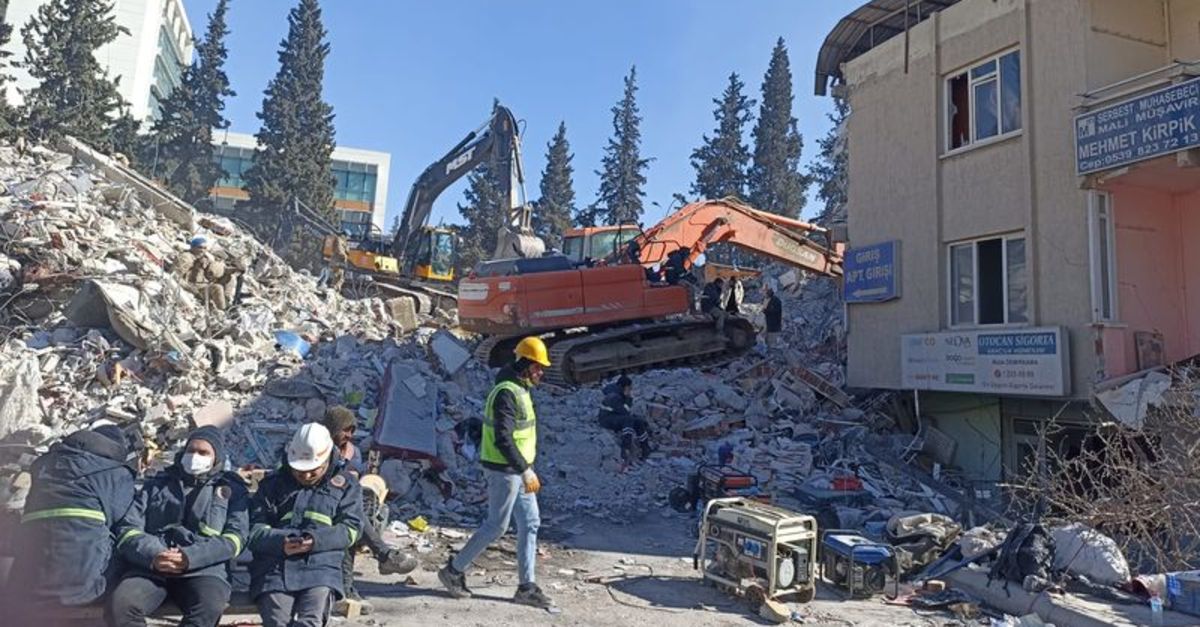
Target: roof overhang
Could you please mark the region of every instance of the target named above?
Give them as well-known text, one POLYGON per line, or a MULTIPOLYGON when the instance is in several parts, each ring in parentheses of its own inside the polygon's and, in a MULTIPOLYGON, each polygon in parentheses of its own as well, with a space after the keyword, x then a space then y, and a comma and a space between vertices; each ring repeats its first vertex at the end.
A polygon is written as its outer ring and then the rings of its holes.
POLYGON ((911 28, 935 13, 955 4, 960 0, 870 0, 838 22, 826 38, 819 52, 816 68, 815 94, 824 97, 831 81, 843 82, 842 65, 911 28))

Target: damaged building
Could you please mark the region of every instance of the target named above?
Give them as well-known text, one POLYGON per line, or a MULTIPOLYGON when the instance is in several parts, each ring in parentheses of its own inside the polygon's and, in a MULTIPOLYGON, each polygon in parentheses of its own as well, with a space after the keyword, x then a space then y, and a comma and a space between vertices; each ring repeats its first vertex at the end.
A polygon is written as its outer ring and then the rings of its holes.
POLYGON ((912 394, 928 424, 954 441, 953 462, 972 480, 991 482, 1021 474, 1037 450, 1039 425, 1057 416, 1060 449, 1078 445, 1107 404, 1096 400, 1144 372, 1200 353, 1200 305, 1193 236, 1200 232, 1200 40, 1200 0, 942 0, 915 2, 869 2, 846 17, 830 34, 819 54, 816 92, 847 98, 852 110, 847 132, 850 145, 849 232, 852 249, 847 256, 848 382, 851 387, 893 389, 912 394))

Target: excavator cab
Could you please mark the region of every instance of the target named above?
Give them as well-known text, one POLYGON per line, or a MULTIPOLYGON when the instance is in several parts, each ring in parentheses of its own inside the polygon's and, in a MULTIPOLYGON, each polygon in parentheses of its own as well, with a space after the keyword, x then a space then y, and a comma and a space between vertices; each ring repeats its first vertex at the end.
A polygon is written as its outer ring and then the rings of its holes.
POLYGON ((637 225, 627 224, 616 226, 601 226, 570 229, 564 233, 562 253, 573 263, 579 264, 588 259, 597 260, 608 258, 625 247, 643 231, 637 225))
POLYGON ((455 280, 455 267, 457 259, 456 233, 449 228, 424 226, 420 231, 413 260, 412 276, 421 280, 443 282, 449 282, 455 280))

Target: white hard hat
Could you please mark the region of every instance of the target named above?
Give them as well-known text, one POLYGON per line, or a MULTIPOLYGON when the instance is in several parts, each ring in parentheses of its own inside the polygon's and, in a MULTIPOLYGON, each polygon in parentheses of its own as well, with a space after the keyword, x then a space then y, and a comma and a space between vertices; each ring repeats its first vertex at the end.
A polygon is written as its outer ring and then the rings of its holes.
POLYGON ((294 435, 287 448, 287 462, 292 469, 303 472, 311 471, 323 465, 329 459, 333 446, 331 435, 326 427, 318 423, 309 423, 302 426, 294 435))

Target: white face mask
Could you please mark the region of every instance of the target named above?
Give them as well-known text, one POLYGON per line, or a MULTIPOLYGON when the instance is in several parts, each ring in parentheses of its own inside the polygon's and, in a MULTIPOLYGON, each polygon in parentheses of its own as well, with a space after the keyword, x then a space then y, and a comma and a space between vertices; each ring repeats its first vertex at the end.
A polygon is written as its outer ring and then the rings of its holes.
POLYGON ((212 469, 214 462, 214 457, 206 455, 199 455, 195 453, 189 452, 183 455, 180 462, 182 469, 187 473, 194 476, 204 474, 212 469))

